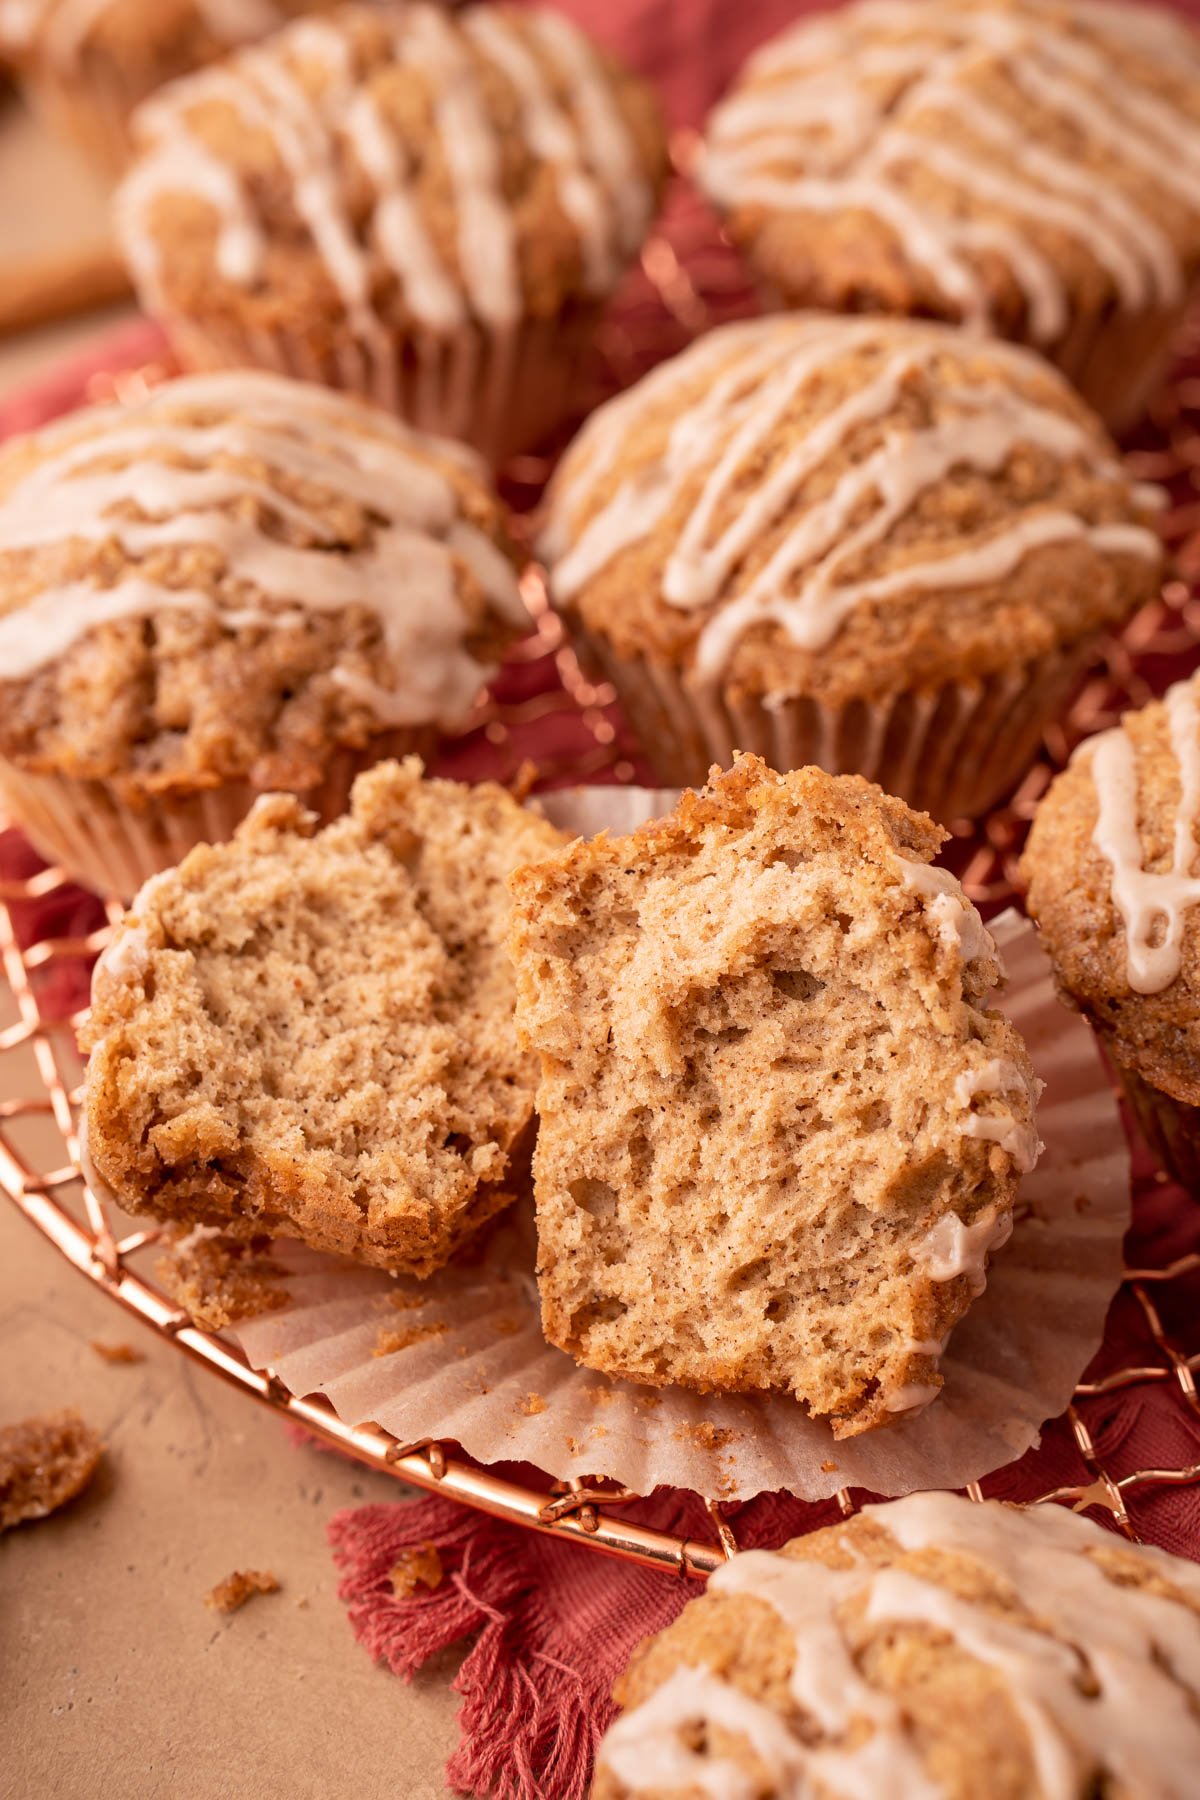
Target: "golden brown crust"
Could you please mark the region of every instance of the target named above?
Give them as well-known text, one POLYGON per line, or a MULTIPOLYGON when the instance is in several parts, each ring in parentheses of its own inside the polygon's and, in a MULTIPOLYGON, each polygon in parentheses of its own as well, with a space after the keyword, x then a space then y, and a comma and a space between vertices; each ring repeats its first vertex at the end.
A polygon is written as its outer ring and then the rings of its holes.
MULTIPOLYGON (((1191 1106, 1200 1105, 1200 909, 1191 908, 1185 917, 1180 974, 1158 993, 1136 993, 1130 985, 1126 931, 1112 897, 1112 866, 1093 841, 1099 805, 1086 744, 1052 784, 1040 804, 1020 869, 1028 889, 1027 908, 1039 926, 1063 996, 1087 1016, 1118 1063, 1155 1088, 1191 1106)), ((1152 870, 1169 868, 1174 850, 1175 814, 1180 795, 1179 766, 1170 745, 1167 715, 1162 701, 1126 713, 1120 728, 1134 747, 1138 784, 1138 815, 1145 868, 1152 870)))
MULTIPOLYGON (((253 125, 222 83, 225 72, 239 78, 243 67, 234 56, 210 83, 201 78, 160 95, 136 123, 144 157, 134 166, 127 194, 132 198, 161 138, 181 122, 192 138, 242 185, 247 208, 266 238, 265 261, 252 284, 228 279, 218 252, 220 216, 208 199, 176 182, 158 183, 149 204, 122 205, 125 243, 137 269, 146 259, 143 236, 149 241, 157 303, 166 314, 200 318, 217 334, 227 327, 242 337, 259 329, 303 337, 320 357, 335 340, 346 308, 332 272, 297 205, 295 184, 275 133, 253 125)), ((299 31, 278 35, 267 52, 296 80, 329 135, 327 167, 368 267, 366 300, 377 318, 394 330, 428 323, 378 244, 372 216, 377 192, 345 130, 349 88, 369 96, 405 176, 404 187, 443 271, 465 292, 460 215, 445 134, 434 121, 438 84, 420 61, 397 55, 392 23, 368 6, 348 4, 321 21, 343 44, 346 71, 299 31)), ((451 16, 450 29, 498 147, 498 197, 513 231, 522 316, 550 320, 586 294, 588 272, 579 229, 565 210, 555 165, 533 148, 520 126, 520 101, 512 79, 451 16)), ((657 197, 666 174, 666 148, 661 117, 652 91, 605 53, 589 46, 599 76, 632 141, 639 173, 657 197)), ((517 8, 488 7, 503 18, 569 118, 576 115, 580 95, 517 8)))
MULTIPOLYGON (((1073 514, 1081 526, 1148 526, 1154 516, 1115 463, 1114 447, 1103 427, 1052 368, 1030 355, 907 321, 882 322, 865 337, 860 322, 807 318, 768 320, 715 333, 598 414, 567 453, 550 489, 542 544, 557 605, 620 658, 645 657, 683 671, 694 686, 709 679, 700 662, 704 634, 747 594, 781 547, 833 494, 838 484, 892 442, 920 453, 920 435, 992 410, 1003 427, 1005 396, 1044 409, 1079 432, 1079 448, 1061 454, 1017 433, 1015 449, 992 470, 960 462, 924 487, 877 539, 837 567, 837 582, 848 587, 912 568, 913 584, 857 603, 839 620, 829 641, 806 649, 788 633, 788 603, 747 623, 718 673, 728 696, 801 694, 836 703, 931 689, 1021 668, 1123 621, 1158 589, 1161 558, 1076 535, 1029 547, 1014 568, 996 577, 934 585, 935 563, 1047 513, 1073 514), (713 597, 696 606, 667 599, 663 586, 687 525, 747 414, 736 404, 745 394, 764 427, 724 481, 703 541, 712 547, 846 400, 866 395, 899 359, 933 345, 932 357, 901 377, 894 401, 843 431, 732 563, 713 597), (681 447, 700 446, 647 531, 635 536, 617 520, 602 528, 608 554, 590 558, 582 583, 562 592, 583 534, 621 494, 668 484, 681 447), (780 386, 790 358, 810 357, 814 343, 822 352, 818 368, 780 408, 780 386), (696 411, 741 360, 747 371, 713 421, 702 422, 696 411), (779 369, 755 372, 751 363, 778 340, 779 369)), ((771 584, 774 591, 798 597, 848 543, 854 528, 881 515, 879 492, 858 503, 823 554, 771 584)))
MULTIPOLYGON (((523 628, 515 584, 520 558, 508 534, 505 512, 474 462, 458 447, 402 430, 371 408, 280 378, 245 373, 169 384, 134 406, 95 408, 3 447, 0 459, 0 620, 31 643, 44 633, 55 648, 19 678, 0 679, 0 754, 30 772, 115 781, 127 802, 191 794, 232 780, 302 791, 319 783, 333 749, 363 749, 383 732, 379 695, 404 697, 425 648, 418 636, 406 654, 388 639, 388 607, 446 608, 443 642, 486 673, 523 628), (408 473, 440 488, 445 504, 399 534, 356 486, 354 457, 392 459, 398 494, 408 473), (57 616, 73 588, 95 587, 95 607, 142 580, 164 591, 159 601, 57 640, 57 616), (466 528, 493 553, 516 606, 498 607, 455 534, 466 528), (446 599, 421 594, 423 557, 446 555, 446 599), (344 605, 307 605, 293 581, 344 597, 344 605), (226 493, 209 501, 192 499, 198 484, 225 481, 226 493), (108 483, 111 496, 89 515, 92 480, 108 483), (3 546, 31 523, 35 545, 3 546), (171 590, 183 590, 187 604, 171 604, 171 590)), ((436 645, 429 662, 436 675, 447 659, 436 645)), ((423 705, 428 730, 439 702, 423 705)))
MULTIPOLYGON (((647 1780, 632 1788, 613 1771, 601 1743, 591 1800, 699 1800, 717 1790, 721 1764, 728 1761, 755 1800, 776 1800, 797 1790, 829 1797, 845 1791, 840 1776, 862 1792, 915 1791, 918 1778, 947 1800, 1027 1800, 1044 1792, 1037 1750, 1051 1743, 1069 1772, 1071 1794, 1167 1792, 1178 1768, 1165 1771, 1160 1790, 1152 1760, 1138 1767, 1136 1787, 1124 1784, 1117 1749, 1105 1736, 1116 1709, 1137 1704, 1116 1691, 1120 1677, 1094 1677, 1087 1661, 1094 1644, 1066 1635, 1055 1589, 1018 1581, 979 1554, 935 1547, 905 1548, 887 1525, 906 1505, 901 1500, 791 1541, 778 1554, 788 1561, 870 1578, 893 1570, 906 1597, 908 1616, 871 1618, 861 1598, 849 1597, 793 1627, 758 1594, 711 1590, 690 1602, 673 1625, 639 1645, 613 1693, 627 1715, 645 1704, 673 1677, 714 1675, 734 1696, 766 1709, 795 1741, 797 1766, 813 1755, 812 1776, 798 1788, 783 1780, 780 1765, 726 1719, 682 1726, 681 1739, 700 1756, 694 1785, 647 1780), (831 1638, 849 1651, 852 1681, 862 1677, 884 1714, 898 1707, 902 1730, 860 1716, 846 1733, 829 1733, 797 1703, 791 1676, 798 1665, 811 1672, 810 1687, 820 1692, 819 1669, 829 1666, 831 1638), (1079 1683, 1080 1697, 1105 1693, 1086 1742, 1073 1742, 1075 1721, 1056 1717, 1050 1694, 1038 1694, 1036 1737, 1028 1697, 1038 1667, 1076 1655, 1086 1673, 1079 1683), (895 1789, 866 1785, 853 1757, 878 1729, 886 1733, 885 1749, 867 1767, 890 1771, 895 1789), (1009 1672, 1019 1669, 1024 1645, 1026 1696, 1019 1694, 1009 1672), (939 1594, 951 1602, 946 1618, 936 1611, 939 1594), (986 1644, 994 1630, 995 1660, 988 1660, 986 1644), (913 1775, 913 1788, 902 1787, 901 1768, 913 1775), (822 1769, 816 1761, 823 1750, 833 1758, 822 1769)), ((1106 1600, 1119 1609, 1118 1589, 1168 1602, 1183 1631, 1200 1606, 1187 1564, 1159 1553, 1139 1553, 1078 1520, 1069 1543, 1057 1533, 1042 1545, 1042 1508, 1023 1513, 987 1501, 987 1512, 1017 1516, 1013 1524, 1035 1556, 1054 1544, 1067 1587, 1074 1563, 1100 1570, 1111 1586, 1106 1600)), ((1199 1671, 1185 1662, 1167 1672, 1183 1691, 1185 1717, 1199 1671)), ((1121 1653, 1143 1639, 1131 1606, 1121 1653)), ((670 1736, 663 1728, 646 1734, 642 1762, 670 1736)), ((938 1498, 948 1521, 969 1502, 947 1494, 938 1498)), ((1105 1640, 1111 1644, 1119 1614, 1105 1620, 1105 1640)))
POLYGON ((535 1070, 512 1036, 513 983, 503 949, 509 906, 503 880, 514 866, 561 843, 560 835, 497 787, 422 780, 419 762, 375 768, 355 784, 350 815, 314 836, 312 819, 283 795, 261 801, 229 845, 200 848, 145 887, 94 977, 86 1103, 88 1151, 99 1177, 128 1209, 215 1227, 236 1238, 286 1234, 375 1265, 425 1275, 442 1265, 477 1227, 511 1201, 527 1156, 535 1070))
POLYGON ((708 124, 709 166, 700 177, 723 209, 725 227, 763 282, 788 305, 961 319, 964 308, 910 232, 871 203, 870 191, 830 209, 786 200, 787 185, 803 175, 852 182, 892 127, 905 134, 907 153, 882 169, 889 188, 937 225, 967 216, 981 232, 959 252, 978 284, 993 326, 1006 337, 1033 338, 1029 295, 1002 244, 986 241, 986 226, 997 225, 1045 260, 1066 297, 1065 338, 1079 321, 1101 321, 1119 304, 1113 267, 1097 247, 1102 230, 1135 209, 1165 240, 1182 264, 1184 292, 1200 266, 1200 209, 1139 154, 1130 133, 1102 133, 1064 105, 1052 79, 1064 73, 1055 56, 1036 57, 1037 47, 1061 41, 1100 61, 1075 82, 1100 119, 1109 114, 1108 88, 1118 86, 1147 108, 1162 100, 1200 127, 1200 39, 1182 17, 1174 20, 1177 37, 1164 46, 1160 35, 1169 15, 1141 6, 1084 8, 1068 0, 934 0, 894 12, 854 3, 788 31, 752 60, 708 124), (812 83, 825 82, 828 105, 822 118, 793 102, 792 119, 773 117, 768 138, 773 153, 754 159, 754 172, 781 182, 777 198, 755 197, 744 176, 729 166, 747 146, 740 122, 757 103, 789 89, 807 52, 812 83), (857 90, 871 124, 848 143, 837 143, 838 100, 857 90), (1037 60, 1032 80, 1021 80, 996 34, 1007 28, 1024 35, 1037 60), (916 47, 912 63, 869 66, 871 54, 902 51, 916 47), (983 169, 983 182, 969 179, 949 158, 966 156, 983 169), (1007 147, 986 131, 983 109, 1014 137, 1007 147), (1096 18, 1123 13, 1128 29, 1108 35, 1096 18), (1075 171, 1075 185, 1035 158, 1056 158, 1075 171), (946 52, 974 50, 945 80, 946 52), (1022 204, 1002 192, 1005 177, 1025 194, 1022 204), (1071 225, 1092 217, 1097 232, 1071 225), (1111 211, 1095 197, 1108 188, 1111 211))
POLYGON ((1018 1033, 985 1003, 998 971, 993 948, 960 894, 940 895, 956 923, 942 931, 916 886, 943 833, 859 777, 833 778, 811 767, 782 778, 747 756, 700 794, 686 793, 675 813, 624 838, 583 841, 514 875, 511 950, 518 973, 518 1032, 541 1055, 535 1171, 543 1329, 582 1364, 656 1385, 674 1382, 703 1390, 787 1389, 846 1436, 887 1423, 937 1392, 940 1346, 973 1295, 966 1261, 929 1273, 925 1238, 972 1223, 976 1242, 1003 1235, 1032 1115, 1032 1073, 1018 1033), (999 1109, 980 1136, 968 1116, 972 1095, 999 1109), (999 1077, 982 1100, 984 1067, 999 1077))

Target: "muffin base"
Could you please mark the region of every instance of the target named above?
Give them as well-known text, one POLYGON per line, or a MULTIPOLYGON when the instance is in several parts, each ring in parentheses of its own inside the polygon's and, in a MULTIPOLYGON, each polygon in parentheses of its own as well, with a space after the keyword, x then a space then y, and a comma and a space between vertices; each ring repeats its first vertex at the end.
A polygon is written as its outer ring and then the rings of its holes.
MULTIPOLYGON (((0 805, 43 857, 95 892, 127 900, 153 875, 178 863, 197 843, 227 840, 265 790, 247 781, 230 782, 191 794, 163 797, 137 809, 121 796, 117 782, 30 773, 0 758, 0 805)), ((334 750, 319 784, 296 792, 324 825, 346 810, 354 777, 386 757, 429 753, 435 737, 430 731, 397 731, 378 735, 360 750, 334 750)))
POLYGON ((447 337, 427 332, 390 333, 384 326, 369 335, 353 332, 348 325, 326 345, 317 345, 302 330, 238 328, 169 315, 161 320, 177 358, 188 369, 202 371, 252 365, 359 395, 424 431, 469 442, 494 466, 537 445, 570 416, 585 409, 587 396, 580 383, 580 369, 588 360, 602 308, 587 305, 547 320, 526 319, 509 332, 494 332, 474 323, 447 337))
POLYGON ((951 683, 937 689, 835 704, 798 694, 745 695, 730 687, 703 689, 690 685, 678 670, 648 658, 618 659, 599 636, 572 626, 572 642, 584 662, 615 687, 627 718, 663 785, 681 786, 704 782, 713 763, 728 768, 736 751, 754 751, 780 772, 814 763, 831 773, 859 773, 943 823, 980 814, 1012 790, 1035 757, 1043 731, 1063 709, 1096 652, 1097 640, 1091 637, 1030 664, 971 683, 951 683))
POLYGON ((1171 1177, 1191 1193, 1200 1196, 1200 1108, 1179 1101, 1144 1081, 1137 1073, 1109 1058, 1120 1079, 1123 1092, 1145 1142, 1159 1164, 1171 1177))
POLYGON ((1046 353, 1115 436, 1126 434, 1141 421, 1165 374, 1175 341, 1195 295, 1195 290, 1179 306, 1127 315, 1114 309, 1111 313, 1076 322, 1067 338, 1046 353))

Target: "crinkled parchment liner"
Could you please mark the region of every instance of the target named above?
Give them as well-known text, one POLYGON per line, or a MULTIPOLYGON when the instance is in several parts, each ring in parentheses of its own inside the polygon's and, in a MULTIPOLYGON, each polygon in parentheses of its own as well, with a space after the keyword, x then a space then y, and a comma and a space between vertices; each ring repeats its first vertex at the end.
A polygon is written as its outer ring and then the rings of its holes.
MULTIPOLYGON (((588 1371, 545 1343, 540 1333, 531 1216, 510 1214, 468 1261, 423 1282, 392 1277, 279 1244, 292 1306, 240 1324, 235 1332, 254 1367, 269 1368, 297 1396, 323 1392, 346 1423, 375 1420, 406 1444, 433 1439, 456 1442, 482 1464, 522 1460, 559 1479, 605 1475, 642 1494, 665 1483, 729 1501, 779 1489, 816 1501, 849 1484, 890 1496, 933 1486, 959 1487, 1017 1458, 1037 1442, 1041 1423, 1061 1412, 1098 1344, 1121 1270, 1121 1243, 1130 1215, 1129 1157, 1117 1106, 1088 1027, 1056 1001, 1045 957, 1029 924, 1010 911, 992 926, 1010 977, 1000 1004, 1022 1031, 1045 1087, 1038 1120, 1046 1147, 1037 1170, 1021 1185, 1017 1229, 991 1269, 987 1290, 955 1332, 942 1361, 945 1389, 929 1409, 848 1443, 835 1443, 829 1429, 789 1398, 701 1395, 678 1389, 651 1390, 588 1371)), ((546 810, 568 828, 625 830, 671 805, 670 793, 597 789, 546 798, 546 810)))

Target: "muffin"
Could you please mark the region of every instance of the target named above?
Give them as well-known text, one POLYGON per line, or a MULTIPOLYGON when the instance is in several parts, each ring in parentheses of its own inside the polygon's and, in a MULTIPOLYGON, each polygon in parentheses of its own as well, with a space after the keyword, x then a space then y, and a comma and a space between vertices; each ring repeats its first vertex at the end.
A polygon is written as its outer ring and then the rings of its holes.
POLYGON ((995 947, 953 876, 929 864, 945 834, 863 780, 804 769, 782 777, 746 756, 667 816, 625 837, 585 840, 514 875, 512 933, 520 1043, 541 1055, 535 1161, 539 1283, 545 1336, 584 1365, 633 1380, 711 1391, 786 1390, 848 1438, 926 1405, 942 1385, 937 1364, 949 1332, 984 1286, 986 1256, 1010 1236, 1017 1179, 1036 1160, 1035 1083, 1020 1034, 987 1004, 1000 973, 995 947))
POLYGON ((514 983, 504 948, 510 907, 505 881, 512 868, 558 846, 562 836, 496 785, 424 781, 416 758, 370 770, 355 783, 350 813, 322 830, 291 795, 264 796, 227 845, 201 847, 143 889, 94 972, 85 1109, 89 1169, 125 1209, 218 1228, 228 1236, 283 1235, 387 1269, 428 1276, 485 1221, 510 1202, 527 1166, 536 1069, 513 1032, 514 983))
POLYGON ((459 445, 421 437, 373 409, 306 384, 250 372, 169 383, 131 407, 111 406, 79 413, 0 450, 0 800, 43 853, 98 890, 129 895, 155 870, 178 860, 196 841, 224 838, 264 789, 291 789, 324 819, 343 811, 353 774, 384 755, 420 748, 464 719, 507 644, 528 629, 503 513, 474 458, 459 445))
POLYGON ((1189 25, 1151 7, 1056 0, 931 0, 920 6, 860 3, 798 23, 755 55, 710 121, 699 177, 771 304, 937 317, 1034 344, 1056 363, 1114 431, 1136 423, 1158 378, 1200 273, 1200 37, 1189 25))
POLYGON ((248 0, 231 5, 209 0, 171 0, 153 5, 146 0, 90 0, 86 6, 72 5, 70 0, 0 0, 0 55, 11 62, 24 86, 55 127, 74 140, 93 162, 115 172, 127 162, 130 154, 129 116, 137 105, 162 84, 212 61, 233 46, 272 33, 290 17, 305 10, 314 0, 248 0))
POLYGON ((614 1693, 624 1712, 600 1745, 592 1800, 700 1800, 700 1795, 776 1800, 801 1794, 931 1800, 1079 1800, 1104 1794, 1127 1800, 1188 1800, 1200 1761, 1200 1575, 1190 1562, 1116 1537, 1088 1519, 1049 1504, 1027 1510, 940 1493, 924 1493, 878 1505, 772 1552, 743 1551, 721 1567, 671 1626, 639 1646, 614 1693))
POLYGON ((738 748, 759 752, 778 770, 814 763, 837 773, 861 773, 943 821, 981 812, 1015 785, 1094 652, 1099 634, 1120 624, 1159 588, 1162 549, 1150 523, 1157 491, 1133 486, 1103 429, 1057 373, 1029 352, 933 324, 799 315, 740 323, 714 331, 595 414, 570 448, 551 485, 540 546, 554 599, 586 660, 611 681, 663 781, 691 783, 738 748))
POLYGON ((1172 688, 1163 699, 1126 714, 1118 727, 1085 741, 1042 799, 1021 865, 1029 912, 1038 923, 1063 999, 1082 1012, 1096 1031, 1149 1144, 1164 1167, 1193 1192, 1200 1192, 1200 912, 1200 848, 1196 830, 1200 812, 1200 675, 1172 688))
POLYGON ((119 233, 142 303, 163 322, 183 362, 199 367, 259 364, 360 392, 423 427, 470 440, 495 460, 538 441, 580 397, 581 366, 603 307, 654 215, 665 164, 663 131, 653 97, 558 13, 499 5, 473 6, 452 18, 432 4, 377 9, 350 5, 319 21, 298 20, 263 48, 247 50, 164 91, 136 116, 140 155, 116 199, 119 233))

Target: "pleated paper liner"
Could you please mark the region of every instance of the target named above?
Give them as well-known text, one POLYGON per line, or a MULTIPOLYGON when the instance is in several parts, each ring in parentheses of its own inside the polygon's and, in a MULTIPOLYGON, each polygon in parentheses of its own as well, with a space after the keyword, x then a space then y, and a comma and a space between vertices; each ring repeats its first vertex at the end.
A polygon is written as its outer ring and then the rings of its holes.
MULTIPOLYGON (((403 1442, 453 1441, 481 1463, 527 1462, 557 1479, 604 1475, 641 1494, 665 1483, 729 1501, 779 1489, 816 1501, 850 1485, 891 1496, 930 1486, 961 1487, 1018 1458, 1037 1442, 1042 1422, 1061 1413, 1101 1340, 1107 1309, 1120 1280, 1122 1240, 1130 1215, 1129 1155, 1114 1096, 1088 1026, 1060 1005, 1033 928, 1010 910, 992 925, 1010 977, 1000 1004, 1022 1031, 1045 1087, 1038 1120, 1046 1148, 1035 1172, 1021 1186, 1016 1230, 990 1270, 987 1290, 954 1332, 942 1361, 945 1389, 926 1411, 844 1444, 789 1397, 698 1395, 677 1388, 648 1389, 581 1368, 541 1337, 530 1211, 509 1214, 468 1257, 424 1283, 371 1271, 282 1242, 273 1250, 290 1303, 235 1328, 246 1357, 297 1395, 323 1393, 346 1424, 375 1420, 403 1442)), ((671 803, 669 793, 599 789, 546 797, 544 804, 568 828, 625 830, 671 803)))

